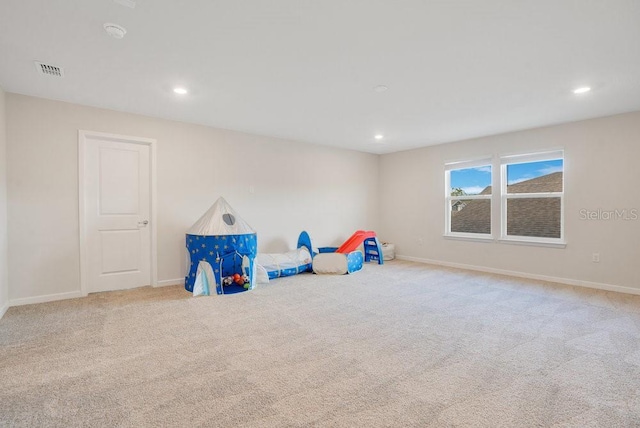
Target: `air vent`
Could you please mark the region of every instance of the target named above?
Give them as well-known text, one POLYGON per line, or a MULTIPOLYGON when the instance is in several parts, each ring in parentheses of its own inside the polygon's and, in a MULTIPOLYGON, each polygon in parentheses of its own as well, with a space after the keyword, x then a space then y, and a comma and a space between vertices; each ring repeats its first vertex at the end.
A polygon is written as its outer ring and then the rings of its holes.
POLYGON ((57 77, 64 77, 64 70, 60 67, 35 61, 35 64, 38 72, 43 75, 57 77))

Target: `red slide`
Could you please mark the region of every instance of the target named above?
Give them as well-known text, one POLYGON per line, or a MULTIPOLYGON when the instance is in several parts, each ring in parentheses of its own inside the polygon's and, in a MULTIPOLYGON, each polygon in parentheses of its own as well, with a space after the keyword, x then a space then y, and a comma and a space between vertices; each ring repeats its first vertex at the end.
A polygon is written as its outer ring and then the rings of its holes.
POLYGON ((346 254, 351 252, 358 248, 363 242, 367 238, 376 237, 376 233, 373 231, 368 231, 358 230, 339 247, 335 252, 346 254))

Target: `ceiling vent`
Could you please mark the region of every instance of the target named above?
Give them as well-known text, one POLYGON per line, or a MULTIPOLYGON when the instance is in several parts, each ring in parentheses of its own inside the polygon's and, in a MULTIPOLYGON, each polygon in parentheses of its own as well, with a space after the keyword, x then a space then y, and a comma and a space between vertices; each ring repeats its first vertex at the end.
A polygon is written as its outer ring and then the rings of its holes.
POLYGON ((37 70, 40 74, 48 76, 59 77, 64 77, 64 70, 60 67, 36 61, 34 61, 37 70))

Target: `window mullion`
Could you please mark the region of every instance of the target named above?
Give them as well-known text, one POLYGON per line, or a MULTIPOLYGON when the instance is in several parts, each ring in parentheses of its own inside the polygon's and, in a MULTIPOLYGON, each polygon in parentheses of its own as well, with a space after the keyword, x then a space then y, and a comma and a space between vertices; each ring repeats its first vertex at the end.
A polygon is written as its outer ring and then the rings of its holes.
POLYGON ((454 196, 450 196, 451 201, 452 200, 476 200, 487 199, 491 199, 491 195, 490 194, 488 195, 468 195, 454 196))
POLYGON ((512 193, 506 194, 506 197, 510 199, 520 199, 543 198, 552 198, 563 197, 563 192, 547 192, 543 193, 512 193))

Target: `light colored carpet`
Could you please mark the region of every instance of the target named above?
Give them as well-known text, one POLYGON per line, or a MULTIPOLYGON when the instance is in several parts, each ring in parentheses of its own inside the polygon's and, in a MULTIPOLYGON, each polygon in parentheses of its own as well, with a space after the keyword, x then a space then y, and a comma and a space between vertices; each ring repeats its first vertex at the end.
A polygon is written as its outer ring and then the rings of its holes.
POLYGON ((380 266, 367 264, 362 272, 344 276, 301 275, 272 281, 268 286, 236 295, 193 298, 179 286, 96 294, 86 298, 11 308, 0 322, 0 426, 96 426, 147 427, 156 426, 285 427, 289 426, 506 427, 640 427, 640 297, 396 261, 380 266))

